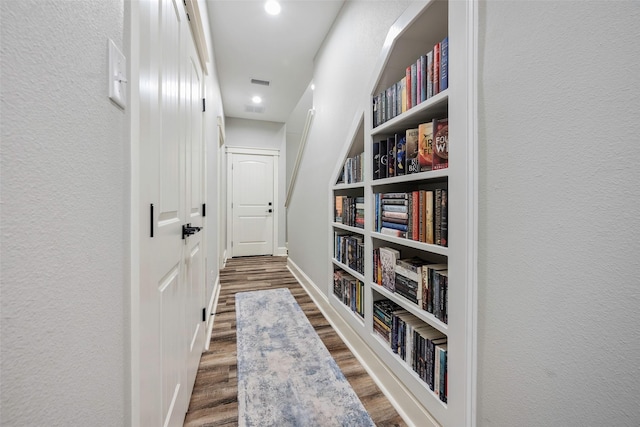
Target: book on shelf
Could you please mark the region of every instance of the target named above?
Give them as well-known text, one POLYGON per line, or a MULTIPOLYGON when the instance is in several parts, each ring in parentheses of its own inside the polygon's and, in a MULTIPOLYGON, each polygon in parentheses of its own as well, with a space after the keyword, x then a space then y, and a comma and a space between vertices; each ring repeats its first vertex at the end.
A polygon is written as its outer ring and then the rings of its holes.
POLYGON ((448 246, 448 189, 441 189, 441 195, 439 208, 440 210, 440 222, 438 225, 440 232, 440 238, 439 245, 446 247, 448 246))
POLYGON ((433 48, 433 88, 434 96, 440 92, 440 64, 441 60, 440 51, 440 43, 436 43, 433 48))
POLYGON ((449 149, 448 140, 448 118, 441 119, 433 119, 433 144, 432 167, 433 170, 443 169, 448 167, 448 153, 449 149))
POLYGON ((427 79, 426 83, 427 87, 427 97, 429 98, 433 96, 434 95, 433 86, 433 51, 429 51, 426 56, 427 64, 427 79))
POLYGON ((388 159, 388 146, 387 139, 379 140, 379 154, 380 152, 379 159, 380 164, 379 167, 379 178, 388 178, 388 165, 387 167, 388 159))
POLYGON ((418 128, 414 128, 412 129, 407 129, 405 133, 405 151, 406 165, 405 169, 407 174, 416 173, 420 171, 419 166, 419 161, 418 156, 419 152, 418 147, 418 128))
POLYGON ((379 249, 381 270, 382 272, 382 286, 389 291, 394 292, 395 288, 395 268, 396 260, 400 257, 400 252, 394 248, 386 247, 380 247, 379 249))
POLYGON ((380 178, 380 142, 374 142, 372 148, 372 157, 373 161, 372 166, 372 179, 376 180, 380 178))
POLYGON ((433 314, 434 312, 434 293, 436 277, 438 272, 447 270, 448 265, 443 263, 438 264, 428 264, 422 267, 421 274, 422 272, 422 277, 421 284, 422 288, 421 292, 422 300, 421 308, 426 311, 433 314))
POLYGON ((395 160, 396 156, 396 142, 395 137, 389 137, 387 140, 387 176, 388 178, 396 176, 395 169, 396 164, 395 160))
POLYGON ((340 301, 355 313, 364 318, 364 283, 345 271, 337 268, 334 273, 333 293, 340 301))
POLYGON ((432 170, 433 154, 433 123, 431 122, 421 123, 418 127, 419 133, 419 139, 418 143, 420 172, 432 170))
POLYGON ((448 37, 445 37, 440 43, 440 91, 445 91, 448 87, 448 37))
POLYGON ((421 97, 420 102, 424 102, 428 98, 427 91, 427 80, 428 76, 427 71, 427 55, 421 55, 419 60, 420 62, 420 73, 421 77, 420 81, 421 87, 420 94, 421 92, 421 97))
POLYGON ((336 195, 335 198, 335 222, 338 223, 343 223, 343 202, 344 196, 338 195, 336 195))
POLYGON ((425 233, 423 241, 429 244, 435 244, 434 235, 434 196, 433 191, 429 190, 424 192, 424 204, 425 226, 425 233))
POLYGON ((396 176, 402 176, 406 174, 406 163, 405 165, 406 157, 406 136, 396 134, 395 137, 396 144, 395 147, 396 152, 395 155, 396 163, 395 168, 395 172, 396 176))
POLYGON ((411 107, 415 107, 418 103, 417 99, 417 89, 418 85, 417 74, 417 67, 415 61, 414 63, 410 65, 411 79, 411 107))

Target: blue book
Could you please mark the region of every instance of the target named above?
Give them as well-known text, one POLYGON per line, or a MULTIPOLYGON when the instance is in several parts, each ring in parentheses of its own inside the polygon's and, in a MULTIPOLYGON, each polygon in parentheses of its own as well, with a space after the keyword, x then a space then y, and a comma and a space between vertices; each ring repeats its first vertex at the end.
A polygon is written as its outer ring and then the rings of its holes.
POLYGON ((441 51, 440 53, 441 57, 440 64, 440 92, 448 88, 448 37, 445 37, 441 43, 441 51))
POLYGON ((382 223, 383 227, 394 229, 402 231, 407 231, 408 226, 404 224, 395 223, 384 221, 382 223))

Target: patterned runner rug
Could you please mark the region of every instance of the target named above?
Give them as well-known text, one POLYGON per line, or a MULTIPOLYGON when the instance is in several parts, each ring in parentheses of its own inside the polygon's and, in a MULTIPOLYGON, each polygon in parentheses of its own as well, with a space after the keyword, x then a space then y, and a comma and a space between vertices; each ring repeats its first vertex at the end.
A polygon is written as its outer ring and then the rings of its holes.
POLYGON ((355 393, 288 289, 236 293, 239 426, 375 426, 373 422, 355 393))

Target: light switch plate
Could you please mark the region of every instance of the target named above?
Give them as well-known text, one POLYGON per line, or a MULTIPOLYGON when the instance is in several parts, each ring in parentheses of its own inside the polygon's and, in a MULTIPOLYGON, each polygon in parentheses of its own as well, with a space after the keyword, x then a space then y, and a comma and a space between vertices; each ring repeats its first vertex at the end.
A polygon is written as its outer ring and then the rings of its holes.
POLYGON ((108 41, 108 57, 109 69, 108 73, 109 79, 109 98, 121 107, 126 108, 126 85, 127 81, 126 72, 126 58, 110 38, 108 41))

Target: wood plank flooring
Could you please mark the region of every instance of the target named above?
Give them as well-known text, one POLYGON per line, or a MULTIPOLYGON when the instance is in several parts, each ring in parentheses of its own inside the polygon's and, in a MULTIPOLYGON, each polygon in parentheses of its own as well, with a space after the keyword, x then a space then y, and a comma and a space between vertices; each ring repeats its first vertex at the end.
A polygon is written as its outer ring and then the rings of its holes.
POLYGON ((245 291, 281 288, 288 288, 357 394, 377 426, 407 426, 362 366, 339 337, 305 291, 299 284, 286 267, 286 257, 243 257, 229 259, 220 276, 221 288, 209 351, 205 352, 202 356, 184 425, 189 427, 200 426, 237 426, 238 422, 235 293, 245 291))

